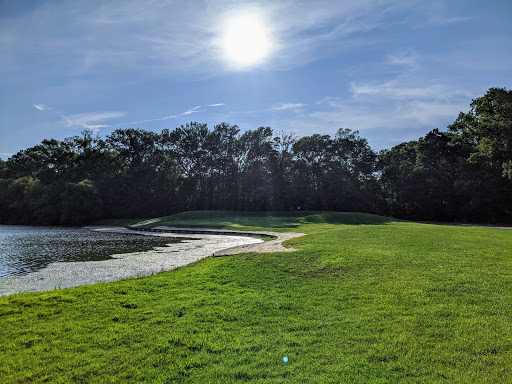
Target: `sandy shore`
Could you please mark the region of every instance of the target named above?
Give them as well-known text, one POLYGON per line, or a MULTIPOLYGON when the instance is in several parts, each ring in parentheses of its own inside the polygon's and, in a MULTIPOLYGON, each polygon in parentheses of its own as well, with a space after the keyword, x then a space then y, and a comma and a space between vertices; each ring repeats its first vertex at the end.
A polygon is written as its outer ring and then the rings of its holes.
POLYGON ((238 245, 221 250, 214 253, 214 256, 225 256, 251 252, 262 253, 284 252, 295 251, 298 249, 285 247, 281 244, 287 240, 305 235, 304 233, 292 232, 255 231, 228 230, 216 229, 169 227, 164 226, 159 226, 152 229, 163 231, 169 233, 180 233, 184 231, 191 233, 210 234, 217 233, 233 234, 238 236, 249 235, 257 235, 275 237, 275 239, 273 240, 255 243, 250 243, 238 245))
POLYGON ((89 227, 91 230, 141 234, 152 236, 191 238, 195 240, 184 240, 166 247, 158 247, 151 251, 113 255, 112 259, 100 261, 78 262, 66 262, 52 263, 48 267, 36 272, 23 276, 0 278, 0 296, 10 295, 21 292, 45 291, 60 288, 66 288, 118 280, 133 277, 148 276, 160 272, 174 269, 213 255, 225 249, 264 242, 260 239, 242 236, 208 235, 204 234, 198 235, 190 234, 184 235, 168 233, 144 233, 128 230, 121 227, 89 227))

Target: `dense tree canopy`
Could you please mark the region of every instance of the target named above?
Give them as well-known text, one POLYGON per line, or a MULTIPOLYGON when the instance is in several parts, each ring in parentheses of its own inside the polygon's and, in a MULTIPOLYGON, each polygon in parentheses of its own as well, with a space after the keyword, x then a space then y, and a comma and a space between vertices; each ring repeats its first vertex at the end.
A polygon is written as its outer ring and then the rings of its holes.
POLYGON ((284 210, 330 210, 371 212, 418 220, 512 222, 512 91, 492 87, 485 95, 474 100, 468 113, 461 113, 445 133, 436 129, 416 141, 401 144, 376 154, 356 130, 339 129, 334 136, 316 134, 299 138, 291 133, 275 133, 269 126, 241 132, 238 126, 222 123, 210 130, 205 124, 193 123, 159 133, 137 129, 118 129, 103 139, 89 131, 60 141, 52 139, 17 153, 7 161, 0 160, 0 223, 60 224, 79 225, 101 217, 146 217, 199 209, 261 211, 284 210))
POLYGON ((399 217, 426 220, 448 220, 494 222, 512 222, 512 96, 512 92, 499 88, 491 88, 484 96, 473 100, 469 113, 460 113, 456 121, 444 132, 435 129, 419 140, 401 144, 389 150, 382 151, 379 156, 381 173, 380 182, 386 201, 386 209, 389 214, 399 217))

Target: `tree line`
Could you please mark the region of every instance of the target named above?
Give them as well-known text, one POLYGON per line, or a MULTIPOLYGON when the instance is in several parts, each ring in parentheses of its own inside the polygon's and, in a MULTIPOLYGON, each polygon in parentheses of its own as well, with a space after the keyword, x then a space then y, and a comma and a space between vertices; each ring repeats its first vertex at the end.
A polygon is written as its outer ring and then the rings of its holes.
POLYGON ((61 140, 43 140, 40 144, 17 153, 6 161, 0 160, 0 223, 59 225, 79 225, 101 218, 153 217, 191 210, 275 211, 310 210, 353 211, 375 213, 406 219, 435 221, 512 222, 512 92, 502 88, 490 88, 485 95, 472 101, 469 112, 460 114, 445 132, 435 129, 417 140, 403 143, 377 153, 357 131, 339 129, 334 136, 316 134, 298 138, 292 133, 275 133, 269 126, 243 132, 235 125, 222 123, 209 130, 208 125, 195 122, 157 133, 140 129, 118 129, 103 138, 89 131, 61 140))

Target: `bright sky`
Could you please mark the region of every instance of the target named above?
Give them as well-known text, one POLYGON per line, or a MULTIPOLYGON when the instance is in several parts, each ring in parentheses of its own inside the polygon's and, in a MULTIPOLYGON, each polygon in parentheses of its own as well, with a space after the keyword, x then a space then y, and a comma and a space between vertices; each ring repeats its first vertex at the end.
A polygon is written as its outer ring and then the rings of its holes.
POLYGON ((508 0, 420 0, 383 1, 379 0, 252 1, 200 0, 26 1, 0 0, 0 156, 5 159, 18 151, 35 145, 45 138, 61 139, 78 134, 88 128, 99 132, 103 137, 117 128, 140 128, 159 132, 165 128, 173 129, 190 121, 206 122, 211 127, 222 122, 237 124, 243 130, 269 125, 276 131, 293 131, 299 136, 317 133, 334 135, 338 128, 358 129, 376 150, 418 138, 434 128, 444 129, 455 120, 460 111, 468 111, 471 100, 483 95, 489 87, 512 87, 512 2, 508 0))

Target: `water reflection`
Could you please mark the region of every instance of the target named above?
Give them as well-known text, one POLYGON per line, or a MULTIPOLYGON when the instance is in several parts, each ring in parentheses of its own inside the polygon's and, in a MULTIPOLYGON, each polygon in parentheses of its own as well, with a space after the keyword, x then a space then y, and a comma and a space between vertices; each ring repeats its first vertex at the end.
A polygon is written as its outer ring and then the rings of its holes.
POLYGON ((125 234, 100 232, 93 232, 86 229, 78 228, 16 226, 8 226, 0 225, 0 277, 21 276, 41 269, 54 262, 95 261, 110 259, 110 255, 124 253, 145 251, 171 243, 176 243, 181 240, 175 238, 125 234))

